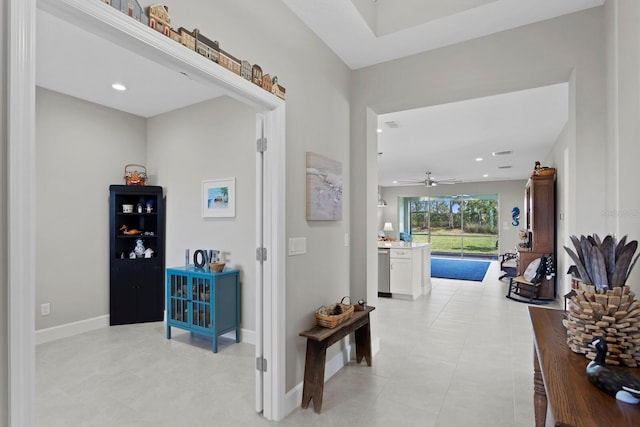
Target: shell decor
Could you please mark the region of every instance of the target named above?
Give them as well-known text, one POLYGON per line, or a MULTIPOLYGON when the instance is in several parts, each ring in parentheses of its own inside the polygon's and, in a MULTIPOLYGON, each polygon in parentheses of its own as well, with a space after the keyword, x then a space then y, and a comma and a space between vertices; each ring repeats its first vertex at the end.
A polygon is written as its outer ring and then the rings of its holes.
POLYGON ((603 337, 609 346, 605 362, 616 365, 623 364, 630 367, 637 367, 640 360, 640 303, 635 299, 635 295, 625 284, 640 254, 634 257, 638 245, 637 241, 626 242, 626 235, 617 243, 615 237, 608 235, 602 240, 595 234, 591 236, 571 237, 575 250, 564 247, 575 263, 581 282, 569 304, 569 311, 564 324, 567 329, 567 343, 573 352, 584 354, 591 360, 595 359, 597 353, 590 345, 596 337, 603 337))

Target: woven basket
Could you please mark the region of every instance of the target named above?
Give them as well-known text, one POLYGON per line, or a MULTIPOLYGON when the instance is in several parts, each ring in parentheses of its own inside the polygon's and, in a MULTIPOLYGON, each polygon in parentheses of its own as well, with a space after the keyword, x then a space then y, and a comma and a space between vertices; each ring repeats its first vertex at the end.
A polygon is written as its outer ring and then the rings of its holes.
POLYGON ((218 273, 223 271, 225 264, 224 262, 212 262, 211 261, 210 266, 211 271, 218 273))
POLYGON ((555 168, 544 167, 534 171, 534 174, 538 176, 551 176, 555 174, 556 170, 555 168))
POLYGON ((146 182, 147 176, 146 168, 144 165, 134 164, 126 164, 124 170, 125 172, 124 177, 126 185, 131 186, 139 185, 140 186, 144 186, 146 182), (142 169, 140 170, 131 168, 136 167, 142 169))
POLYGON ((354 312, 354 305, 344 303, 346 299, 350 298, 348 296, 344 296, 340 303, 334 304, 330 306, 321 306, 315 313, 316 324, 319 326, 329 328, 334 328, 350 318, 351 318, 354 312), (336 305, 341 307, 341 314, 330 314, 336 305))

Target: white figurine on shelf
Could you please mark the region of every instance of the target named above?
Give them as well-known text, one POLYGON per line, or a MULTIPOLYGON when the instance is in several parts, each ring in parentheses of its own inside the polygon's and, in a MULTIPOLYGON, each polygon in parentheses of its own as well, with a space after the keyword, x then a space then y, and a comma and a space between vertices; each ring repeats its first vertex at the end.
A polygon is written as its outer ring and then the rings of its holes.
POLYGON ((134 252, 137 257, 140 258, 144 256, 146 248, 144 247, 142 239, 137 239, 136 241, 136 245, 134 249, 134 252))
POLYGON ((153 249, 149 248, 147 248, 144 253, 144 258, 152 258, 154 252, 153 249))

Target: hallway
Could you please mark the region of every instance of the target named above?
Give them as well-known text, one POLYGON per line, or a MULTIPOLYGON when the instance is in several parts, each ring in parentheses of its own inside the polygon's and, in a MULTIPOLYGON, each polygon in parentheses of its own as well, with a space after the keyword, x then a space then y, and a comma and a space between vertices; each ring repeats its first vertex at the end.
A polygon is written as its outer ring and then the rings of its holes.
POLYGON ((176 331, 172 340, 165 340, 163 322, 106 328, 37 346, 36 385, 37 425, 42 427, 97 426, 139 427, 189 425, 253 426, 268 425, 299 426, 347 426, 360 425, 383 426, 534 426, 533 398, 532 338, 526 305, 506 299, 507 281, 498 281, 498 263, 493 261, 483 283, 433 279, 432 293, 413 301, 380 298, 376 309, 381 348, 370 369, 364 364, 349 364, 325 384, 322 414, 315 414, 312 403, 308 410, 297 409, 280 423, 269 422, 254 413, 254 346, 223 339, 217 354, 210 353, 210 341, 176 331))

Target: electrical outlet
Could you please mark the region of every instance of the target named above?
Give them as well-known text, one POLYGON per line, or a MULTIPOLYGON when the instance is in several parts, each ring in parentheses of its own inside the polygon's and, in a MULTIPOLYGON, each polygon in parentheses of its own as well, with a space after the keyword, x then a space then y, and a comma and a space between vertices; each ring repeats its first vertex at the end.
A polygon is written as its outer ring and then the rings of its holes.
POLYGON ((45 303, 41 304, 41 316, 45 316, 50 314, 50 303, 45 303))

